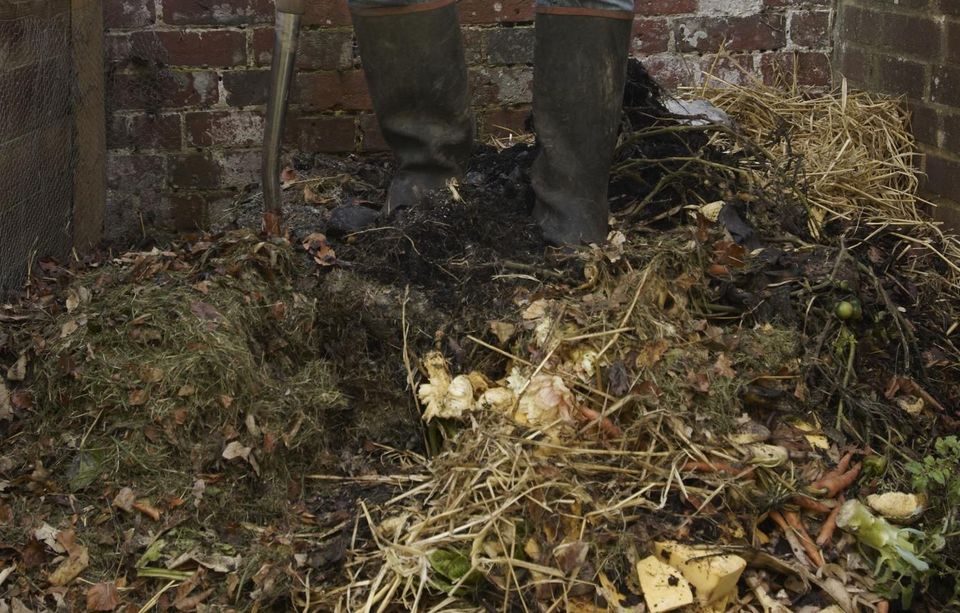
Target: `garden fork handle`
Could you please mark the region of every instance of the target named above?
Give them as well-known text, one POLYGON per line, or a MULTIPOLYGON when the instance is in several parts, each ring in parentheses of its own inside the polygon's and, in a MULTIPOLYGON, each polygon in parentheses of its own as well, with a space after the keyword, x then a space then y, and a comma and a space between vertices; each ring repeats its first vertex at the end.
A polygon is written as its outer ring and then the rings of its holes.
POLYGON ((301 18, 306 8, 306 0, 276 0, 275 40, 271 71, 271 79, 265 120, 262 159, 262 186, 264 197, 263 229, 267 234, 277 236, 281 235, 282 205, 280 175, 280 149, 287 106, 297 50, 301 18))

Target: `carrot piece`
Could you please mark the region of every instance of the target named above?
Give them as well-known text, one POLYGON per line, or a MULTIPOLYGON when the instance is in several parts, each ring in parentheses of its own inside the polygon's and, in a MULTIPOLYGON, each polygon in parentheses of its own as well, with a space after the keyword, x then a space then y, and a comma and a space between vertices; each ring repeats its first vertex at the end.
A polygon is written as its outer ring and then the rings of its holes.
POLYGON ((886 600, 880 600, 875 603, 877 613, 888 613, 890 608, 890 603, 886 600))
POLYGON ((825 477, 814 483, 809 487, 817 491, 823 491, 823 495, 828 498, 834 498, 840 493, 844 491, 852 485, 858 477, 862 468, 862 464, 858 462, 851 468, 847 471, 841 474, 834 474, 828 477, 825 477))
POLYGON ((837 527, 837 518, 844 501, 845 501, 842 493, 839 498, 840 503, 832 510, 822 525, 816 541, 817 545, 822 547, 831 541, 834 533, 837 527))
POLYGON ((811 537, 803 524, 799 514, 791 511, 784 511, 783 516, 790 528, 792 528, 798 536, 806 554, 816 567, 822 567, 825 563, 823 556, 811 537))
POLYGON ((580 410, 581 414, 585 419, 593 421, 599 421, 599 426, 605 433, 614 438, 618 438, 623 435, 622 430, 612 422, 609 418, 605 417, 600 413, 587 407, 581 407, 580 410))
POLYGON ((800 494, 791 497, 791 502, 805 510, 815 513, 822 514, 830 514, 834 509, 817 500, 800 494))
POLYGON ((734 466, 724 462, 712 462, 688 460, 683 466, 683 470, 707 473, 725 473, 734 476, 745 476, 750 475, 753 471, 753 467, 746 469, 739 469, 734 466))

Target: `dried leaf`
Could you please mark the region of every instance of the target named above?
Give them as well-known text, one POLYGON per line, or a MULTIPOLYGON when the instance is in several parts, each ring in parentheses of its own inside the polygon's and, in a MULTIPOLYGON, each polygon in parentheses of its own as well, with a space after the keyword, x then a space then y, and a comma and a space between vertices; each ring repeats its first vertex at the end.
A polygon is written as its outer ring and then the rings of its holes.
POLYGON ((88 590, 86 594, 86 603, 87 611, 113 611, 119 604, 119 596, 116 583, 112 582, 105 582, 92 585, 88 590))
POLYGON ((60 339, 65 338, 69 336, 75 332, 79 327, 79 325, 76 320, 71 319, 67 321, 62 324, 61 328, 60 339))
POLYGON ((202 301, 193 301, 190 305, 191 312, 203 320, 211 322, 218 322, 222 317, 218 311, 211 305, 202 301))
POLYGON ((74 543, 73 531, 62 531, 60 535, 61 542, 69 552, 68 558, 61 563, 51 574, 48 578, 49 583, 54 586, 63 586, 68 584, 78 577, 89 565, 89 557, 87 547, 74 543))
POLYGON ((134 389, 129 392, 128 399, 128 404, 131 406, 140 406, 145 405, 147 401, 149 396, 145 389, 134 389))
POLYGON ((38 539, 30 539, 21 550, 21 561, 24 567, 28 569, 39 567, 43 565, 47 562, 47 555, 43 544, 38 539))
POLYGON ((566 574, 570 574, 585 563, 589 549, 589 545, 583 541, 578 540, 570 543, 561 544, 554 549, 553 555, 557 562, 560 569, 566 574))
POLYGON ((180 397, 188 397, 193 395, 196 393, 196 389, 193 385, 185 384, 178 390, 177 395, 180 397))
POLYGON ((128 487, 124 487, 117 493, 112 502, 113 506, 129 513, 132 513, 134 504, 135 504, 136 500, 134 491, 128 487))
POLYGON ((210 588, 195 595, 177 599, 174 603, 175 608, 180 611, 193 611, 206 599, 215 591, 214 588, 210 588))
POLYGON ((222 457, 227 460, 232 460, 237 458, 248 459, 252 449, 243 445, 237 441, 231 441, 224 449, 222 453, 222 457))
POLYGON ((297 178, 297 173, 293 168, 289 167, 285 167, 281 172, 281 188, 286 189, 296 182, 297 178))
POLYGON ((736 376, 736 372, 732 367, 732 360, 724 353, 720 353, 713 368, 718 375, 723 377, 732 379, 736 376))
POLYGON ((226 394, 218 395, 218 399, 221 405, 225 409, 229 409, 232 405, 234 401, 233 397, 226 394))
POLYGON ((14 519, 13 512, 10 506, 5 504, 0 503, 0 525, 7 525, 12 524, 14 519))
POLYGON ((516 331, 516 326, 512 324, 500 321, 488 321, 491 330, 501 344, 504 345, 512 338, 516 331))
POLYGON ((34 537, 37 541, 41 542, 56 553, 65 553, 66 549, 60 543, 58 538, 60 531, 46 523, 44 523, 34 531, 34 537))
POLYGON ((660 338, 645 345, 643 349, 636 358, 636 366, 639 368, 650 368, 659 362, 670 347, 668 340, 660 338))
POLYGON ((21 354, 16 362, 11 366, 9 368, 6 376, 9 381, 23 381, 26 377, 28 359, 26 354, 21 354))
POLYGON ((140 377, 143 382, 148 383, 157 383, 163 380, 165 372, 160 368, 149 366, 143 366, 140 370, 140 377))
POLYGON ((148 500, 144 499, 135 502, 132 506, 132 508, 149 517, 154 521, 159 521, 161 515, 161 511, 153 506, 148 500))
POLYGON ((12 421, 14 416, 12 402, 11 404, 10 394, 5 384, 0 380, 0 422, 7 421, 12 421))

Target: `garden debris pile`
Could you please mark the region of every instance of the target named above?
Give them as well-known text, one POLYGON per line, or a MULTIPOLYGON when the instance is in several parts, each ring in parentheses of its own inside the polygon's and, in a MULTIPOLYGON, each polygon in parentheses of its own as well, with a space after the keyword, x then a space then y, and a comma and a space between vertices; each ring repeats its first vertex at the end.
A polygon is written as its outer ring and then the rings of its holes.
POLYGON ((634 64, 610 195, 615 218, 607 245, 573 252, 545 249, 528 217, 530 144, 523 137, 479 149, 464 180, 413 213, 368 230, 342 232, 336 215, 366 215, 381 200, 391 170, 383 158, 300 158, 286 174, 288 237, 269 240, 242 226, 259 218, 255 201, 238 202, 232 229, 121 255, 67 263, 43 262, 18 304, 0 309, 0 610, 276 608, 306 610, 799 611, 944 610, 957 604, 960 394, 958 243, 921 216, 905 116, 896 101, 847 91, 816 97, 758 87, 684 93, 685 105, 666 104, 634 64), (690 116, 690 109, 705 109, 721 123, 690 116))

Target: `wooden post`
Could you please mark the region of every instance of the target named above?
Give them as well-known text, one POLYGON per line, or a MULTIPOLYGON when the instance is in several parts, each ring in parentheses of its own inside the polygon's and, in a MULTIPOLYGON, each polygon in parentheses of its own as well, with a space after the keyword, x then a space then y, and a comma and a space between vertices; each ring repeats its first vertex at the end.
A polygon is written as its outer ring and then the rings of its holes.
POLYGON ((106 187, 106 158, 104 72, 102 0, 70 0, 73 62, 76 77, 75 124, 74 154, 75 158, 73 201, 73 246, 81 251, 94 247, 101 239, 105 213, 106 187))

